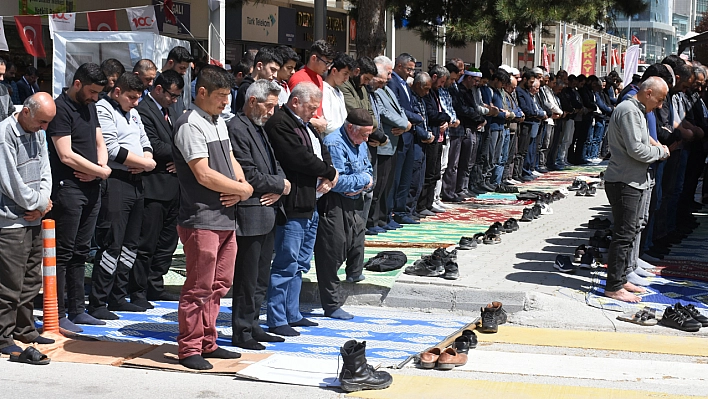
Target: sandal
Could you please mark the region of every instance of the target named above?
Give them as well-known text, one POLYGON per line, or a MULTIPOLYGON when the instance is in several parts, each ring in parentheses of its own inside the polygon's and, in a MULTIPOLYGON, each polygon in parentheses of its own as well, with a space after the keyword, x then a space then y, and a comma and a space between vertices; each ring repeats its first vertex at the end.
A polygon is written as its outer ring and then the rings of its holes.
POLYGON ((484 236, 485 238, 485 233, 476 233, 473 237, 473 241, 474 239, 477 243, 478 244, 482 244, 483 242, 484 236))
POLYGON ((34 365, 46 365, 50 363, 50 359, 45 355, 40 352, 35 348, 29 345, 22 353, 14 352, 10 354, 10 361, 13 362, 24 363, 34 365))
POLYGON ((655 326, 658 322, 655 316, 655 311, 650 308, 646 307, 634 313, 630 312, 624 314, 617 317, 618 320, 624 321, 644 326, 655 326))

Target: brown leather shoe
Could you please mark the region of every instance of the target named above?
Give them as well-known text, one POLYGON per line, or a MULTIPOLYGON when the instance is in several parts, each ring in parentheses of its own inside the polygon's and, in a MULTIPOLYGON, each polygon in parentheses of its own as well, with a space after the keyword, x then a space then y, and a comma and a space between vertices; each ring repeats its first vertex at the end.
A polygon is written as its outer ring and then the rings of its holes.
POLYGON ((420 364, 422 368, 426 369, 430 369, 434 368, 439 357, 441 353, 441 349, 436 347, 424 352, 420 356, 420 364))
POLYGON ((451 347, 444 350, 440 355, 438 359, 438 364, 437 368, 441 370, 450 370, 458 366, 466 365, 468 357, 466 354, 458 353, 455 349, 451 347))

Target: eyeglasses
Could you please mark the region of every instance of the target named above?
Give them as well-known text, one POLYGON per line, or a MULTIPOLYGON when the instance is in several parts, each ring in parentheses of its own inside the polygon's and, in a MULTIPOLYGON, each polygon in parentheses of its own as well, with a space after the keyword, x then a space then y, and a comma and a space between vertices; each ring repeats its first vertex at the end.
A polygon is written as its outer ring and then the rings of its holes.
POLYGON ((172 93, 169 91, 165 89, 164 88, 164 92, 165 92, 170 95, 171 100, 172 99, 176 99, 179 98, 181 94, 178 94, 172 93))
POLYGON ((328 61, 322 58, 318 55, 316 55, 316 58, 320 61, 324 63, 327 67, 331 67, 333 65, 333 61, 328 61))

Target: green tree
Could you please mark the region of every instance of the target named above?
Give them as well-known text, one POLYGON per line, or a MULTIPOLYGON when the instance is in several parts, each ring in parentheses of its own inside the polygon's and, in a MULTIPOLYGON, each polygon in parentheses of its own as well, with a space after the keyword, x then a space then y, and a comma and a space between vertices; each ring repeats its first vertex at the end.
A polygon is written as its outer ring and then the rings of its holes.
MULTIPOLYGON (((394 13, 398 27, 405 21, 408 28, 416 30, 422 39, 431 43, 444 41, 448 46, 462 47, 471 42, 484 40, 484 49, 481 57, 482 61, 489 61, 497 65, 501 63, 501 55, 503 42, 511 32, 516 32, 519 41, 523 41, 527 33, 539 25, 559 21, 572 22, 601 27, 612 26, 615 16, 619 14, 634 15, 644 11, 648 5, 643 0, 468 0, 385 0, 385 6, 394 13), (446 27, 445 36, 441 35, 437 27, 443 23, 446 27)), ((370 49, 366 43, 372 42, 367 36, 369 32, 360 30, 357 34, 357 52, 369 53, 370 49)), ((377 0, 353 0, 359 14, 377 0)))

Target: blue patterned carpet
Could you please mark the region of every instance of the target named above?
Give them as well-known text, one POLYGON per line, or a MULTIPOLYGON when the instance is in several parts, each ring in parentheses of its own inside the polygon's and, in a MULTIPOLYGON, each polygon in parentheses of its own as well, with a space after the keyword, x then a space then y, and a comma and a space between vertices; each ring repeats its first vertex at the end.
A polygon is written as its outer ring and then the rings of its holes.
POLYGON ((586 294, 586 302, 591 306, 604 309, 624 312, 638 310, 646 306, 652 307, 657 310, 657 315, 662 314, 665 308, 678 302, 685 305, 692 304, 704 313, 708 315, 708 283, 702 281, 674 278, 668 279, 657 276, 648 278, 651 284, 647 289, 648 293, 639 295, 642 299, 641 303, 631 304, 604 297, 604 290, 606 273, 604 269, 595 269, 592 290, 586 294))
MULTIPOLYGON (((462 317, 444 316, 366 307, 346 307, 346 310, 355 315, 354 320, 342 321, 323 317, 321 309, 302 314, 319 323, 319 327, 297 328, 302 334, 298 337, 288 337, 284 343, 265 343, 268 352, 279 353, 318 358, 338 357, 340 346, 350 339, 354 339, 367 342, 367 357, 370 362, 379 362, 385 366, 397 366, 409 357, 439 343, 471 322, 464 322, 462 317)), ((128 341, 159 345, 165 343, 175 343, 178 330, 176 302, 153 302, 156 308, 143 313, 116 312, 122 319, 108 322, 106 326, 81 326, 85 330, 81 335, 108 341, 128 341)), ((222 303, 221 312, 217 321, 219 336, 218 344, 227 349, 248 352, 239 348, 231 347, 231 321, 230 300, 224 299, 222 303)))

